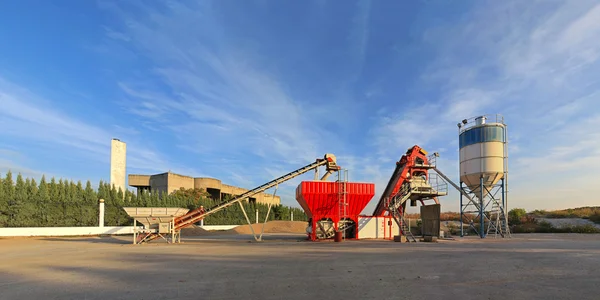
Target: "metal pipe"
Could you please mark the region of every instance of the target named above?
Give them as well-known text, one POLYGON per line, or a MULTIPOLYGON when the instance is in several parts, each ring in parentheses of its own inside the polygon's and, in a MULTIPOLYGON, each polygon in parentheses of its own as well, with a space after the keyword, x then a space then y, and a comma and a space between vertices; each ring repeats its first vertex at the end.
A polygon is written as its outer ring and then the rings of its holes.
POLYGON ((326 181, 330 175, 335 171, 331 170, 327 170, 326 172, 320 180, 321 181, 326 181))
POLYGON ((483 216, 484 210, 484 193, 483 176, 481 176, 480 179, 480 237, 482 238, 486 237, 484 235, 484 214, 483 216))
POLYGON ((505 185, 504 178, 502 178, 501 181, 501 190, 502 204, 502 208, 504 211, 505 207, 505 201, 504 190, 505 192, 504 185, 505 185))
POLYGON ((508 136, 506 123, 505 125, 504 129, 505 139, 505 144, 504 142, 505 148, 504 147, 505 156, 505 163, 504 161, 505 166, 503 180, 505 181, 503 182, 504 188, 504 198, 505 198, 504 202, 504 206, 505 214, 507 213, 508 205, 508 199, 507 195, 509 191, 508 190, 508 136))
MULTIPOLYGON (((464 193, 460 192, 460 227, 461 225, 460 232, 460 236, 464 238, 463 222, 464 207, 463 206, 463 194, 464 193)), ((462 186, 463 182, 461 180, 460 184, 460 188, 462 191, 462 186)))

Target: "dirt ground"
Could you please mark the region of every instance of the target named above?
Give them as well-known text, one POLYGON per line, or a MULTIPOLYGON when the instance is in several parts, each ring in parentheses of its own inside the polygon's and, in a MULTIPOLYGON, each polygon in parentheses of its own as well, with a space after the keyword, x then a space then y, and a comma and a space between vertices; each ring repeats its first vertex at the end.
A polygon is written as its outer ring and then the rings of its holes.
POLYGON ((600 235, 558 234, 515 234, 512 239, 486 239, 468 238, 432 243, 410 244, 368 240, 335 242, 308 242, 302 234, 265 234, 265 242, 254 242, 249 235, 182 236, 183 244, 154 243, 133 246, 130 236, 62 238, 0 238, 0 299, 256 299, 531 299, 597 299, 600 294, 600 235))

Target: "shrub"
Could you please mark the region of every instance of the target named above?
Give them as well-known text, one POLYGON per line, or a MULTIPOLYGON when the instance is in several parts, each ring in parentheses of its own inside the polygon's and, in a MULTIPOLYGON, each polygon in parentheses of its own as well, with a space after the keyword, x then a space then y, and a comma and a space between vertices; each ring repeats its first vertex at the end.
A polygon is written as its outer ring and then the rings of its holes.
POLYGON ((600 224, 600 212, 596 211, 595 213, 589 216, 589 220, 595 223, 600 224))
POLYGON ((525 210, 526 209, 519 208, 515 208, 511 210, 510 210, 508 214, 509 222, 511 224, 520 224, 522 223, 522 219, 525 218, 526 214, 527 214, 525 210))

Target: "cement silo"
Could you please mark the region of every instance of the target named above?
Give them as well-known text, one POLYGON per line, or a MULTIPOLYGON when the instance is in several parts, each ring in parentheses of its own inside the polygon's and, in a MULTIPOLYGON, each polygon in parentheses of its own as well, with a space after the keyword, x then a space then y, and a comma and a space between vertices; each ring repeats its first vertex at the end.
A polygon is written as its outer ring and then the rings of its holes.
MULTIPOLYGON (((464 120, 458 123, 459 131, 459 158, 460 188, 465 192, 461 194, 461 223, 467 222, 470 228, 476 230, 482 239, 488 233, 492 232, 504 236, 509 233, 508 228, 506 212, 507 155, 507 127, 501 115, 484 115, 464 120), (477 217, 473 218, 474 213, 477 217)), ((461 237, 465 233, 461 229, 461 237)))

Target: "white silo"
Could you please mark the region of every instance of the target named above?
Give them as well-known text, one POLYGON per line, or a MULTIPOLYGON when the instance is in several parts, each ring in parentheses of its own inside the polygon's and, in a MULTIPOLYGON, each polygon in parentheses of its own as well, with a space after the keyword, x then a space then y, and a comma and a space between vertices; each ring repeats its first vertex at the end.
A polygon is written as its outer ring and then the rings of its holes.
POLYGON ((501 115, 484 115, 464 120, 458 124, 459 130, 459 168, 461 187, 466 194, 470 195, 469 200, 464 206, 461 192, 461 218, 468 213, 477 213, 480 224, 484 225, 479 228, 478 232, 481 237, 485 237, 484 228, 487 221, 488 231, 494 230, 504 236, 508 229, 506 214, 505 190, 507 173, 507 134, 506 125, 501 115))

